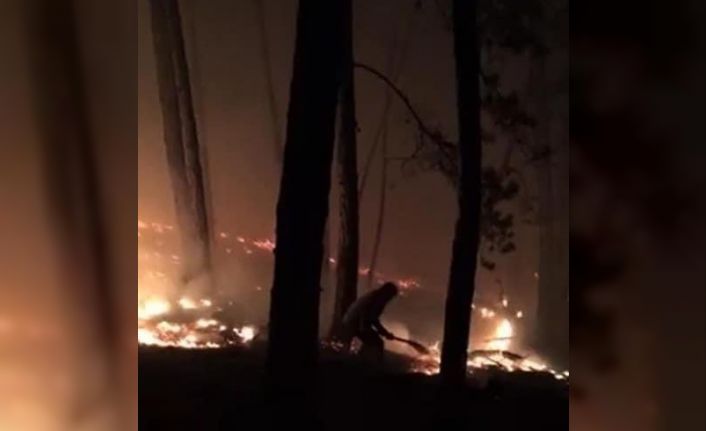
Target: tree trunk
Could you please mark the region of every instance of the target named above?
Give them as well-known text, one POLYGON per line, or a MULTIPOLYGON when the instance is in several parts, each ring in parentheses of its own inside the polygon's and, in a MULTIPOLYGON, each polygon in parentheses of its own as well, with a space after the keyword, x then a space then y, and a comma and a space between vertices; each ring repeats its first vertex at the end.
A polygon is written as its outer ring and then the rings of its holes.
POLYGON ((380 198, 378 210, 378 215, 375 234, 367 279, 366 287, 368 291, 372 290, 374 285, 380 248, 381 247, 386 205, 388 170, 388 163, 387 159, 388 155, 388 129, 385 123, 381 137, 382 146, 381 163, 381 181, 380 198))
POLYGON ((321 266, 323 261, 323 241, 328 209, 334 143, 336 110, 341 71, 342 45, 342 0, 300 0, 299 7, 284 159, 277 211, 275 266, 269 318, 269 342, 267 354, 268 392, 278 407, 290 409, 291 414, 303 415, 295 407, 312 408, 314 403, 309 399, 315 380, 315 372, 318 353, 318 338, 321 266))
MULTIPOLYGON (((211 255, 210 267, 218 267, 219 261, 222 257, 222 249, 220 252, 214 240, 215 236, 215 227, 218 222, 216 218, 213 199, 213 190, 211 181, 209 157, 208 151, 209 139, 207 124, 207 87, 202 77, 201 56, 199 51, 198 12, 200 2, 189 2, 190 9, 188 14, 187 23, 189 38, 187 56, 190 78, 193 99, 194 113, 198 135, 204 194, 208 226, 209 247, 211 255)), ((218 289, 219 285, 214 273, 211 281, 214 289, 218 289)))
POLYGON ((467 355, 470 329, 471 307, 475 289, 475 281, 480 234, 482 149, 480 119, 480 90, 478 81, 480 60, 476 21, 476 2, 469 0, 453 0, 454 46, 456 69, 460 162, 459 199, 459 216, 456 226, 448 290, 445 309, 445 320, 441 367, 442 381, 448 386, 459 386, 465 383, 467 355))
POLYGON ((340 121, 338 156, 340 193, 340 202, 339 206, 340 220, 336 276, 336 290, 332 328, 332 336, 340 336, 340 328, 344 314, 357 297, 359 257, 359 212, 358 187, 357 134, 354 73, 353 64, 354 47, 353 40, 353 11, 352 0, 343 0, 345 7, 343 62, 343 79, 341 88, 339 109, 340 121))
POLYGON ((277 108, 277 104, 271 60, 270 46, 266 23, 265 0, 254 0, 256 10, 258 27, 260 39, 260 46, 266 84, 267 96, 271 122, 274 154, 277 165, 281 167, 283 155, 279 117, 277 108))
POLYGON ((163 130, 168 164, 174 195, 176 215, 181 234, 184 262, 183 282, 187 283, 198 277, 205 276, 210 278, 211 260, 209 225, 203 169, 200 152, 187 63, 181 26, 181 18, 177 0, 151 0, 152 29, 157 68, 157 75, 163 122, 163 130))
POLYGON ((548 146, 550 155, 536 164, 536 173, 538 186, 539 253, 538 312, 536 341, 541 352, 555 363, 568 365, 569 336, 568 332, 569 288, 569 163, 568 134, 566 130, 568 111, 568 103, 550 90, 556 77, 551 76, 547 59, 541 59, 539 63, 533 66, 533 85, 539 123, 535 130, 535 146, 548 146))

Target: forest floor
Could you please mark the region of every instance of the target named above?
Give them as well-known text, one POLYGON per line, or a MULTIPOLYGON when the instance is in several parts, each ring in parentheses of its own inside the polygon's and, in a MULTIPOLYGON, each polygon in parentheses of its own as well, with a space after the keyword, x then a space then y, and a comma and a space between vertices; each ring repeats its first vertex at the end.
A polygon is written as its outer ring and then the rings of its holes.
MULTIPOLYGON (((547 375, 524 373, 499 373, 482 386, 469 385, 462 396, 461 407, 454 426, 440 426, 433 418, 434 406, 438 404, 438 389, 435 377, 408 373, 409 364, 404 357, 388 353, 385 365, 375 369, 363 366, 353 358, 323 352, 320 367, 321 381, 319 385, 320 395, 319 418, 324 430, 341 431, 396 431, 435 430, 446 429, 483 431, 512 430, 568 431, 569 423, 568 385, 547 375)), ((264 348, 260 343, 246 348, 195 350, 139 348, 139 430, 144 431, 188 430, 193 431, 230 430, 236 431, 263 430, 267 413, 263 406, 263 376, 264 348)))

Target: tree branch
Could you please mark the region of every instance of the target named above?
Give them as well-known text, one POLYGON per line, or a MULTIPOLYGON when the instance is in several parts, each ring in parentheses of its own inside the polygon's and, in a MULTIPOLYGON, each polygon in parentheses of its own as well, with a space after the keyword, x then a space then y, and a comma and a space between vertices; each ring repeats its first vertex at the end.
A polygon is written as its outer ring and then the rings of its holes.
POLYGON ((398 87, 384 74, 371 66, 358 62, 354 62, 354 67, 367 72, 385 83, 403 103, 415 121, 420 131, 430 139, 438 143, 446 145, 451 145, 453 144, 443 139, 438 132, 436 132, 426 125, 421 117, 415 109, 407 95, 398 87))

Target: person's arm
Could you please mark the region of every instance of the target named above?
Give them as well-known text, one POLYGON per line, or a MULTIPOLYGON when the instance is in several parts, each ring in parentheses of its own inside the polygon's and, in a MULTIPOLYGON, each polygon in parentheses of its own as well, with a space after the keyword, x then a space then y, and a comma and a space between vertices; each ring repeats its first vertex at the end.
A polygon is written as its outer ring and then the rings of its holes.
POLYGON ((395 335, 386 329, 379 320, 376 320, 372 325, 376 332, 385 338, 390 339, 396 338, 395 337, 395 335))

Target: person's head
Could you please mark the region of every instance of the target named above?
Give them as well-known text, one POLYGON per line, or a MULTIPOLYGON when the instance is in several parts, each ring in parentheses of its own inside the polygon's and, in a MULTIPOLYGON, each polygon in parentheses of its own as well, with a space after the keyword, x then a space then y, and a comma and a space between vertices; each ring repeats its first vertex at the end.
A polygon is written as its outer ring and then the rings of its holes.
POLYGON ((395 297, 399 294, 399 288, 394 283, 390 282, 387 282, 382 285, 380 289, 384 294, 386 298, 391 299, 395 297))

